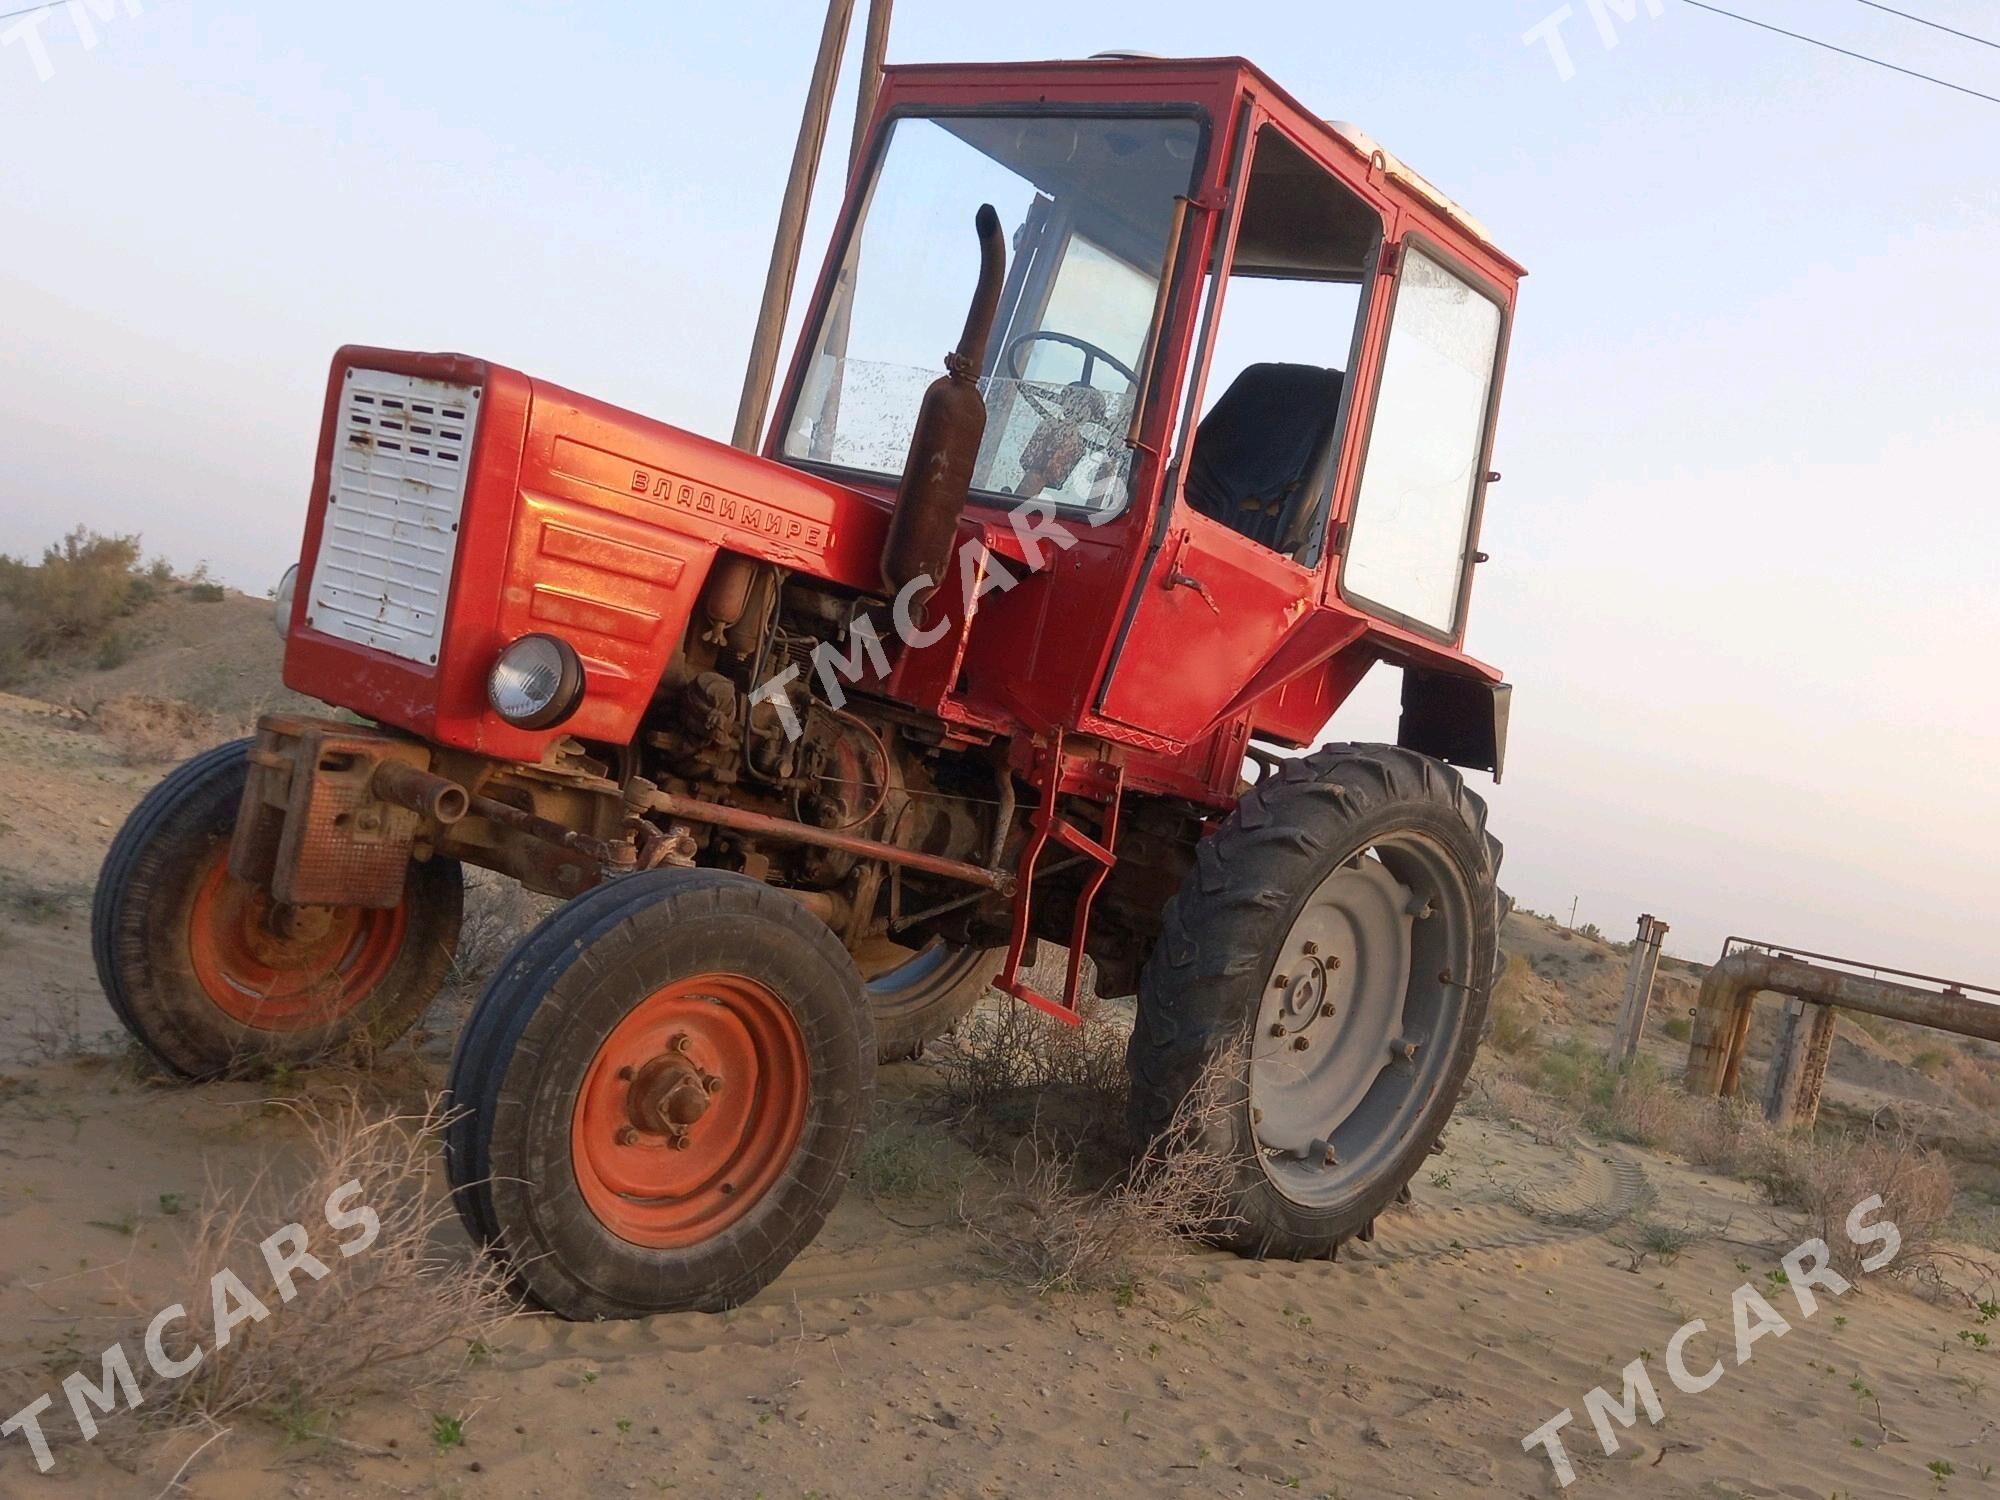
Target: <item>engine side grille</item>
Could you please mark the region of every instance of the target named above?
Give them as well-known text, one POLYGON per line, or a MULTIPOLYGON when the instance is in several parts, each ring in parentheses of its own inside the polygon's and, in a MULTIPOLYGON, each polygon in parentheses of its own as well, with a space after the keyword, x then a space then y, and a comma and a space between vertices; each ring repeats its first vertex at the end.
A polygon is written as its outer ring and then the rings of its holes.
POLYGON ((478 416, 479 389, 357 368, 344 381, 329 492, 307 614, 311 629, 426 665, 437 662, 478 416))

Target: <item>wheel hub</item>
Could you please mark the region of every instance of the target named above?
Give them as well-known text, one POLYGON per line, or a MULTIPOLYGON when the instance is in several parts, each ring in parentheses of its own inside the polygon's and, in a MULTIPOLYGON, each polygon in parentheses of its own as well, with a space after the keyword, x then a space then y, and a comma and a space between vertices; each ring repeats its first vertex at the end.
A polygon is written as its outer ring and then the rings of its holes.
POLYGON ((262 889, 236 880, 228 873, 226 844, 217 847, 197 881, 188 914, 188 953, 195 979, 217 1008, 239 1025, 262 1031, 296 1032, 326 1026, 364 1005, 393 965, 403 942, 408 917, 405 908, 383 911, 350 907, 277 906, 262 889))
POLYGON ((688 976, 643 998, 601 1041, 580 1086, 571 1124, 571 1160, 584 1204, 608 1230, 631 1243, 658 1249, 687 1246, 714 1235, 752 1208, 782 1175, 804 1128, 811 1087, 811 1067, 803 1035, 783 1000, 764 986, 740 976, 719 973, 688 976))
POLYGON ((677 1037, 674 1049, 645 1063, 632 1073, 625 1109, 633 1127, 643 1134, 666 1137, 678 1142, 708 1113, 711 1096, 722 1091, 723 1079, 718 1075, 703 1072, 688 1056, 688 1038, 677 1037))

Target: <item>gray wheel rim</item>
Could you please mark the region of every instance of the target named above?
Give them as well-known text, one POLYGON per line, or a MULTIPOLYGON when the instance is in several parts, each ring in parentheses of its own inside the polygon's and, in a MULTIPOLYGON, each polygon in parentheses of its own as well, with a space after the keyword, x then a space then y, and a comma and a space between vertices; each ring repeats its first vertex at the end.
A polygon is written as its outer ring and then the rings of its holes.
POLYGON ((1389 1171, 1444 1086, 1464 1030, 1473 914, 1468 882, 1442 847, 1420 834, 1404 833, 1381 838, 1329 873, 1302 903, 1266 977, 1250 1049, 1249 1101, 1261 1168, 1282 1196, 1303 1207, 1326 1210, 1349 1202, 1389 1171))

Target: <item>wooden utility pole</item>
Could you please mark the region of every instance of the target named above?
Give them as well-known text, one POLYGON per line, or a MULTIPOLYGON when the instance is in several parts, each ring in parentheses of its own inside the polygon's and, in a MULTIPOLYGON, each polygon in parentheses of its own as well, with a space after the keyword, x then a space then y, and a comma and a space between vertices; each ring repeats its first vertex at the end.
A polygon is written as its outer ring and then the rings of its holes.
POLYGON ((851 142, 848 174, 851 181, 859 169, 867 130, 874 114, 880 90, 893 9, 893 0, 870 0, 858 86, 854 128, 851 142))
POLYGON ((854 0, 830 0, 790 171, 780 209, 778 224, 732 439, 733 445, 748 452, 757 449, 774 381, 779 350, 801 255, 805 226, 813 188, 828 129, 834 92, 854 7, 854 0))

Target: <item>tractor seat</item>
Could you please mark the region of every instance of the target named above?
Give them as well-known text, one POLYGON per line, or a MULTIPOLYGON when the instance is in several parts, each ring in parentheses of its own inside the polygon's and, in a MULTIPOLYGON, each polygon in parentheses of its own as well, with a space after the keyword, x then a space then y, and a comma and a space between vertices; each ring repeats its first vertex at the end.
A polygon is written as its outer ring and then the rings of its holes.
POLYGON ((1308 549, 1316 497, 1309 483, 1337 422, 1344 377, 1339 370, 1298 364, 1262 363, 1247 366, 1197 426, 1185 490, 1196 510, 1275 551, 1294 556, 1308 549))

